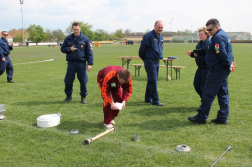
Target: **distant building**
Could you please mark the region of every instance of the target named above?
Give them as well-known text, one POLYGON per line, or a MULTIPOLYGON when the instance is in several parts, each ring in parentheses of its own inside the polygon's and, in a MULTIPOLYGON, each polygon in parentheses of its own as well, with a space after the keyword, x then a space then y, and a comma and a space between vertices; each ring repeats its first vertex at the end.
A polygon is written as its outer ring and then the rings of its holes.
MULTIPOLYGON (((128 36, 124 39, 128 41, 141 42, 142 38, 143 38, 144 34, 143 32, 134 32, 134 33, 127 35, 128 36)), ((163 37, 164 42, 170 41, 172 38, 172 36, 170 35, 162 35, 163 37)))
POLYGON ((251 33, 245 32, 226 32, 231 40, 252 40, 251 35, 251 33))
MULTIPOLYGON (((18 30, 15 30, 14 28, 13 32, 8 33, 8 35, 7 39, 9 43, 12 43, 13 42, 13 38, 17 35, 21 33, 22 34, 23 34, 23 30, 22 29, 18 30)), ((27 30, 24 30, 24 40, 27 41, 26 37, 28 36, 27 30)), ((0 30, 0 37, 2 37, 2 33, 0 30)))

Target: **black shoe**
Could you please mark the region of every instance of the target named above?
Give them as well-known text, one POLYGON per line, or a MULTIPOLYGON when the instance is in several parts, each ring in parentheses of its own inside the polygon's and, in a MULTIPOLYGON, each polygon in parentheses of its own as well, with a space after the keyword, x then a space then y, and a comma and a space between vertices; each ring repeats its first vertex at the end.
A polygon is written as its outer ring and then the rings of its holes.
POLYGON ((199 119, 195 116, 193 117, 188 117, 188 120, 192 122, 194 122, 200 124, 205 124, 207 122, 199 119))
POLYGON ((16 82, 12 80, 8 80, 7 83, 16 83, 16 82))
POLYGON ((87 102, 86 97, 81 97, 81 103, 86 104, 87 104, 87 102))
POLYGON ((164 106, 164 104, 163 103, 159 103, 157 104, 151 104, 153 105, 160 106, 164 106))
POLYGON ((65 100, 62 102, 68 102, 72 100, 72 95, 68 95, 70 96, 67 96, 65 100))
POLYGON ((211 119, 211 123, 212 122, 219 124, 223 124, 226 125, 228 123, 224 122, 220 122, 219 120, 215 119, 211 119))

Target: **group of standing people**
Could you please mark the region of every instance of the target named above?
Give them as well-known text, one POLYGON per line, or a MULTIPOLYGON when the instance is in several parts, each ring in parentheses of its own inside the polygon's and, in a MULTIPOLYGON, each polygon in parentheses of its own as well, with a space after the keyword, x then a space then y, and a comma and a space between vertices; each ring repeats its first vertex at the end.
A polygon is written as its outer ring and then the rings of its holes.
MULTIPOLYGON (((229 113, 229 105, 228 82, 228 77, 231 71, 234 71, 235 65, 232 49, 231 41, 225 31, 221 29, 219 21, 216 19, 211 19, 206 22, 206 27, 202 27, 199 31, 200 42, 197 44, 196 48, 205 51, 205 53, 198 54, 190 51, 186 52, 192 57, 194 57, 198 68, 195 75, 194 82, 194 86, 201 99, 201 104, 197 111, 199 112, 196 116, 188 117, 190 121, 201 124, 205 124, 207 119, 213 102, 216 96, 218 97, 218 101, 220 108, 215 119, 212 119, 211 122, 222 124, 226 124, 229 113), (208 38, 212 36, 211 40, 208 38)), ((144 61, 144 65, 147 75, 147 83, 145 95, 145 102, 148 103, 159 106, 163 106, 165 104, 160 103, 157 88, 157 84, 159 69, 159 61, 164 58, 162 54, 163 48, 163 38, 161 34, 163 30, 163 21, 156 21, 154 25, 154 29, 144 35, 139 51, 139 57, 144 61)))
MULTIPOLYGON (((187 54, 194 58, 198 67, 196 71, 193 83, 196 91, 201 99, 201 104, 197 111, 199 112, 196 116, 188 117, 190 121, 201 124, 205 124, 210 111, 213 100, 217 95, 220 108, 216 118, 211 120, 211 122, 222 124, 226 124, 229 113, 228 75, 229 76, 231 70, 232 72, 235 66, 231 42, 225 31, 221 29, 219 21, 216 19, 211 19, 206 22, 206 27, 202 27, 199 31, 200 42, 197 44, 196 49, 205 50, 205 53, 195 53, 189 50, 187 54), (211 40, 208 38, 212 36, 211 40)), ((75 72, 80 82, 81 100, 82 103, 86 104, 87 89, 86 84, 88 81, 88 77, 86 71, 90 71, 93 64, 93 58, 92 45, 87 37, 81 33, 81 29, 79 23, 74 23, 72 26, 73 34, 69 35, 64 41, 61 47, 61 51, 66 54, 66 60, 68 61, 68 65, 65 80, 65 90, 66 98, 63 102, 68 102, 72 100, 73 84, 75 77, 75 72)), ((119 114, 119 108, 116 103, 122 103, 122 110, 125 106, 125 105, 132 93, 132 80, 129 70, 119 66, 108 66, 99 71, 97 78, 98 85, 101 91, 101 95, 104 101, 103 107, 104 119, 104 126, 111 128, 115 123, 114 119, 119 114)), ((159 20, 154 23, 154 29, 143 36, 139 50, 139 57, 143 60, 147 76, 147 82, 145 94, 145 102, 158 106, 164 106, 164 104, 159 101, 157 86, 160 60, 163 59, 163 38, 161 34, 163 30, 164 23, 159 20)))
POLYGON ((226 124, 229 113, 229 104, 228 81, 228 77, 231 71, 234 71, 235 65, 232 49, 231 41, 225 31, 221 29, 220 22, 216 19, 209 19, 206 24, 206 28, 202 27, 199 31, 200 42, 197 44, 196 49, 201 49, 207 52, 204 54, 199 54, 189 51, 187 52, 190 56, 195 58, 196 63, 198 67, 195 74, 194 82, 194 86, 196 91, 199 95, 201 99, 201 105, 197 110, 198 114, 194 116, 188 117, 190 121, 201 124, 205 124, 207 119, 213 102, 216 96, 218 97, 218 101, 220 109, 218 110, 216 119, 211 119, 211 123, 212 122, 219 124, 226 124), (212 36, 211 41, 209 40, 209 36, 212 36))
POLYGON ((135 43, 133 41, 127 40, 126 41, 126 45, 133 45, 135 43))
MULTIPOLYGON (((187 54, 194 58, 198 67, 195 74, 194 81, 194 86, 201 99, 201 103, 196 116, 188 117, 190 121, 201 124, 205 124, 210 111, 213 100, 217 95, 220 108, 217 114, 216 119, 212 119, 211 122, 222 124, 226 124, 229 113, 228 76, 235 66, 231 42, 227 34, 221 28, 218 19, 209 19, 206 24, 206 28, 202 27, 199 31, 200 42, 197 44, 196 49, 205 50, 205 54, 198 54, 188 50, 187 54), (211 41, 208 37, 212 36, 211 41)), ((93 56, 92 45, 88 37, 81 33, 81 28, 79 23, 73 23, 72 28, 73 33, 66 38, 61 47, 61 51, 66 54, 66 59, 68 63, 66 75, 64 80, 65 84, 65 91, 66 97, 64 102, 68 102, 72 100, 73 87, 73 83, 75 79, 75 73, 77 73, 77 77, 80 83, 80 87, 81 103, 86 104, 87 89, 86 85, 88 81, 87 71, 91 70, 93 63, 93 56)), ((132 79, 129 70, 119 66, 108 66, 99 71, 97 78, 97 82, 101 92, 101 95, 104 101, 103 107, 104 119, 104 127, 111 128, 115 123, 114 119, 118 116, 119 108, 115 103, 122 103, 122 110, 132 94, 132 79)), ((157 85, 160 60, 163 59, 163 38, 161 34, 164 24, 159 20, 154 23, 154 29, 144 35, 139 50, 139 57, 143 60, 147 76, 147 82, 145 94, 145 102, 158 106, 165 106, 159 100, 157 85)), ((0 76, 6 69, 8 83, 16 83, 12 81, 13 71, 13 67, 9 56, 10 52, 13 48, 13 44, 9 45, 7 40, 8 33, 3 30, 0 42, 0 76)))

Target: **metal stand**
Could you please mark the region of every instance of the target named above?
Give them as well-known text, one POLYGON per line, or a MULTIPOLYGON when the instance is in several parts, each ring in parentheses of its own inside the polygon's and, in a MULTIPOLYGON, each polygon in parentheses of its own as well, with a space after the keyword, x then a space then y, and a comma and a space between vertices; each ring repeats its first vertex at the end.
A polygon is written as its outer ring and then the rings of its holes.
MULTIPOLYGON (((172 61, 167 60, 163 60, 167 68, 167 75, 165 76, 168 76, 168 70, 170 64, 171 67, 171 80, 172 78, 172 61)), ((169 78, 166 79, 169 80, 169 78)))

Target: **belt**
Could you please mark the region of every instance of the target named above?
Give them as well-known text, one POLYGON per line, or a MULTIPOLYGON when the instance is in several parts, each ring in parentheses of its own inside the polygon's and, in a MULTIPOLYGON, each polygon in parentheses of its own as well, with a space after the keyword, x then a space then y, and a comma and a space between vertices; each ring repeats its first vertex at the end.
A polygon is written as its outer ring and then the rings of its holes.
POLYGON ((5 55, 3 56, 9 56, 9 54, 5 55))
POLYGON ((155 61, 160 61, 160 59, 155 59, 145 58, 147 59, 155 61))

